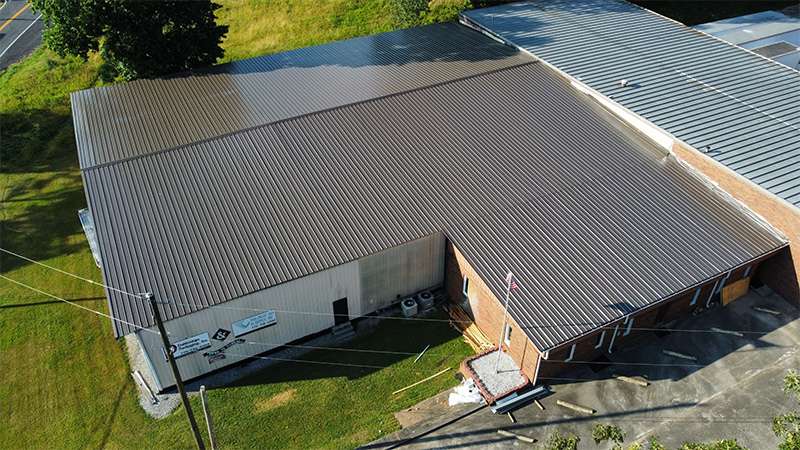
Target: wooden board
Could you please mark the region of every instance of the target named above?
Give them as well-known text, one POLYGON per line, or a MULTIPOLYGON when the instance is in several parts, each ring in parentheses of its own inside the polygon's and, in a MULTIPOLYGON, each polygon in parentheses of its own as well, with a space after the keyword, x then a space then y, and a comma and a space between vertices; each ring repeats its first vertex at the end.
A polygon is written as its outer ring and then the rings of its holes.
POLYGON ((748 277, 739 280, 728 285, 723 288, 721 296, 723 306, 726 305, 735 300, 741 297, 747 293, 749 289, 750 277, 748 277))

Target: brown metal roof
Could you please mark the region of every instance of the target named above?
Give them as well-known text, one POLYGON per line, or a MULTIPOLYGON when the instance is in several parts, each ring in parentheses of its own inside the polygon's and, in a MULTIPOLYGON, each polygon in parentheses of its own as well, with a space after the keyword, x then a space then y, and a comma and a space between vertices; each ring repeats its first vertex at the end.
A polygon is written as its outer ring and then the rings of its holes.
POLYGON ((72 111, 80 163, 83 168, 138 156, 309 113, 427 86, 518 64, 530 59, 511 48, 456 24, 441 24, 374 35, 221 65, 208 72, 165 79, 145 80, 81 91, 72 94, 72 111))
MULTIPOLYGON (((170 301, 163 312, 170 319, 434 233, 442 231, 464 254, 495 294, 502 297, 504 273, 513 269, 521 286, 510 311, 539 349, 546 349, 785 245, 784 239, 690 172, 682 164, 639 137, 575 91, 565 80, 539 63, 529 62, 385 97, 311 113, 134 158, 83 169, 83 177, 101 248, 105 283, 131 292, 152 291, 170 301)), ((112 315, 144 327, 153 323, 145 305, 109 292, 112 315)), ((128 326, 115 323, 118 335, 134 331, 128 326)), ((147 133, 154 142, 162 138, 158 127, 147 133)), ((110 112, 101 123, 116 120, 110 112)))

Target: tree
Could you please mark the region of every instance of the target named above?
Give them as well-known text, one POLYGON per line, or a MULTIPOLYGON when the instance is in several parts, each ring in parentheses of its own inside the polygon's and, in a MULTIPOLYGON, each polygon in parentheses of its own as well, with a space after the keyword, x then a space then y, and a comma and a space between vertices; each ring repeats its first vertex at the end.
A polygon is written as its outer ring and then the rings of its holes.
MULTIPOLYGON (((795 450, 800 448, 800 412, 794 411, 786 414, 780 415, 774 418, 772 427, 774 434, 784 441, 779 446, 779 450, 795 450)), ((785 393, 793 395, 798 402, 800 402, 800 373, 790 369, 784 379, 784 385, 783 389, 785 393)))
POLYGON ((403 27, 407 27, 456 20, 460 12, 472 6, 471 0, 391 0, 392 13, 396 25, 403 27))
POLYGON ((227 26, 217 25, 214 11, 221 6, 209 0, 175 0, 153 1, 129 0, 32 0, 33 8, 41 13, 45 24, 43 39, 47 46, 61 56, 75 55, 87 58, 90 53, 99 51, 104 63, 101 72, 103 78, 108 79, 119 76, 125 79, 148 78, 181 72, 194 68, 211 66, 225 53, 219 45, 227 32, 227 26))

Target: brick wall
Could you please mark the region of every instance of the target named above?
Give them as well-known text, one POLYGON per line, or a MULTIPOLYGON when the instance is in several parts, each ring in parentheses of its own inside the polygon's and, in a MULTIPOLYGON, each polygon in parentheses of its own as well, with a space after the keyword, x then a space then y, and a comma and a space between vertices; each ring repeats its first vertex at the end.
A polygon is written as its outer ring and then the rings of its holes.
POLYGON ((795 304, 800 304, 800 287, 797 282, 800 277, 800 210, 766 191, 713 159, 688 146, 676 142, 672 149, 675 156, 689 164, 716 183, 723 189, 769 222, 783 233, 790 242, 790 248, 765 263, 759 272, 760 279, 787 300, 795 304))
MULTIPOLYGON (((532 382, 547 382, 546 377, 556 377, 573 368, 575 364, 554 362, 565 360, 569 355, 571 344, 576 343, 576 349, 571 361, 593 361, 607 351, 616 325, 618 325, 613 350, 637 343, 637 335, 650 331, 632 329, 628 335, 623 335, 626 327, 625 320, 621 319, 585 336, 549 351, 548 360, 543 360, 537 376, 537 367, 540 352, 530 341, 516 322, 509 316, 508 321, 512 327, 512 337, 508 352, 532 382), (602 332, 606 332, 601 345, 596 348, 602 332)), ((462 307, 472 317, 476 324, 491 341, 495 342, 499 339, 503 322, 503 304, 495 297, 459 251, 448 240, 446 248, 445 286, 449 299, 456 302, 462 301, 462 307), (469 279, 468 294, 465 299, 462 289, 465 277, 469 279)), ((700 291, 695 304, 691 305, 696 289, 690 289, 656 305, 642 309, 634 316, 632 328, 652 328, 690 315, 696 309, 705 305, 712 293, 715 283, 726 276, 722 273, 700 285, 700 291)), ((761 266, 766 267, 775 259, 782 257, 780 253, 765 256, 750 264, 749 277, 761 266)), ((747 266, 742 266, 732 271, 726 280, 725 285, 743 279, 747 266)))
MULTIPOLYGON (((464 309, 473 319, 482 332, 493 342, 499 340, 502 327, 504 314, 501 302, 495 297, 459 251, 449 241, 446 246, 446 263, 445 284, 449 298, 454 302, 464 298, 462 291, 464 277, 469 278, 468 303, 464 305, 464 309)), ((512 328, 510 345, 506 349, 528 378, 534 381, 539 353, 515 321, 509 315, 508 322, 512 328)))
MULTIPOLYGON (((571 361, 594 361, 608 351, 612 336, 617 328, 612 351, 632 345, 637 344, 637 337, 651 330, 639 330, 635 328, 651 329, 680 318, 688 317, 696 309, 704 306, 711 296, 715 283, 724 278, 726 274, 720 274, 700 286, 700 292, 694 305, 691 304, 695 294, 695 288, 677 295, 670 299, 648 308, 642 310, 633 316, 633 323, 629 335, 624 335, 627 325, 625 321, 621 319, 604 327, 605 331, 601 345, 597 347, 602 330, 596 331, 576 341, 567 343, 549 352, 548 360, 543 360, 539 375, 541 381, 546 383, 548 377, 557 377, 567 371, 576 367, 575 363, 558 363, 568 358, 573 342, 576 347, 571 361)), ((726 286, 745 277, 747 265, 732 271, 725 281, 726 286)), ((780 255, 769 255, 752 263, 748 276, 752 275, 758 269, 780 255)))

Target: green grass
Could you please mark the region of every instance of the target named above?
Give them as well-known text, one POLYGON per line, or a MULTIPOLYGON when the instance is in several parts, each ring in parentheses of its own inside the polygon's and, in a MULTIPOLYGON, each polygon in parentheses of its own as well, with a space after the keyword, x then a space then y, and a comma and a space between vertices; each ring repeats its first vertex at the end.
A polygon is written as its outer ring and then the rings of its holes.
MULTIPOLYGON (((0 280, 0 448, 193 448, 182 409, 157 422, 140 411, 122 344, 114 340, 108 320, 0 280)), ((456 383, 449 374, 394 397, 390 392, 449 366, 455 367, 470 350, 446 324, 413 324, 388 322, 369 337, 352 345, 386 349, 398 348, 396 336, 404 336, 403 350, 416 351, 431 342, 437 343, 418 364, 410 364, 414 357, 398 360, 366 354, 318 351, 302 358, 390 366, 377 371, 308 364, 280 364, 232 387, 210 391, 222 448, 349 448, 398 428, 392 414, 456 383), (447 362, 436 355, 453 355, 447 362)), ((77 161, 68 94, 72 91, 99 85, 98 59, 61 58, 42 48, 0 74, 0 240, 2 246, 88 278, 100 280, 77 219, 77 209, 86 206, 77 161)), ((226 46, 228 60, 386 30, 391 27, 383 0, 266 1, 225 1, 219 18, 231 26, 226 46)), ((102 289, 4 255, 0 257, 0 273, 93 309, 107 311, 102 289)))
POLYGON ((225 51, 225 61, 234 60, 368 34, 391 30, 392 24, 388 0, 231 0, 222 2, 223 6, 217 13, 219 21, 229 26, 229 31, 226 41, 222 44, 225 51))

